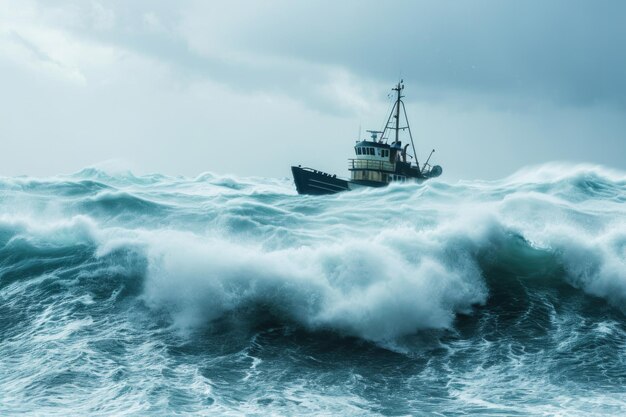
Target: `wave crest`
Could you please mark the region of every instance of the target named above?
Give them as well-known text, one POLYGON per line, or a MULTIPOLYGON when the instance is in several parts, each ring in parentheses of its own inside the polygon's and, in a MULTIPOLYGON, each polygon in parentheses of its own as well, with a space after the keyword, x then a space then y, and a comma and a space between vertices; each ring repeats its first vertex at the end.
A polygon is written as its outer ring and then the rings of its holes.
MULTIPOLYGON (((100 171, 85 171, 70 179, 48 179, 45 188, 35 193, 19 187, 6 187, 1 204, 24 208, 22 215, 4 215, 0 220, 0 243, 3 256, 0 274, 19 269, 20 258, 40 256, 33 251, 64 247, 65 251, 51 253, 59 259, 54 268, 73 256, 77 244, 93 248, 86 256, 96 259, 108 256, 108 264, 134 265, 128 276, 142 275, 142 299, 155 310, 167 310, 178 327, 188 328, 253 311, 262 311, 310 329, 329 329, 375 341, 398 339, 422 329, 452 329, 459 314, 471 314, 474 307, 488 304, 492 285, 510 280, 536 278, 567 284, 602 298, 623 311, 626 304, 626 241, 625 178, 599 168, 569 168, 559 174, 556 164, 542 168, 556 174, 519 174, 502 181, 405 185, 327 197, 295 196, 289 181, 224 178, 206 175, 193 179, 148 176, 144 178, 104 178, 100 171), (88 193, 55 194, 54 187, 66 189, 68 181, 94 188, 88 193), (144 258, 144 262, 123 262, 130 252, 144 258), (99 177, 99 181, 85 180, 84 176, 99 177), (55 198, 42 200, 41 192, 55 198)), ((84 262, 85 270, 93 266, 79 257, 67 270, 80 270, 76 262, 84 262)))

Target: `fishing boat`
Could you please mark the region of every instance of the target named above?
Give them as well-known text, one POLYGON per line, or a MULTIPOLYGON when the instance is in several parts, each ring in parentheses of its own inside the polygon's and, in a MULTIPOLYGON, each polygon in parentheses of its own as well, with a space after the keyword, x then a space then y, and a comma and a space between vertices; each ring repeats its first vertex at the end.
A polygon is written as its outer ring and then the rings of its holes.
POLYGON ((296 187, 299 194, 311 194, 315 195, 332 194, 361 187, 382 187, 394 182, 423 181, 440 176, 442 172, 441 166, 437 165, 431 166, 429 162, 435 150, 431 151, 425 163, 421 167, 417 159, 414 143, 402 95, 404 85, 402 80, 392 89, 395 93, 395 100, 383 131, 368 130, 371 136, 368 141, 359 139, 354 147, 355 157, 348 159, 350 175, 349 180, 314 169, 300 165, 291 167, 296 187), (403 145, 399 134, 406 131, 411 142, 403 145), (410 145, 413 155, 407 151, 410 145), (404 116, 404 123, 401 122, 401 116, 404 116))

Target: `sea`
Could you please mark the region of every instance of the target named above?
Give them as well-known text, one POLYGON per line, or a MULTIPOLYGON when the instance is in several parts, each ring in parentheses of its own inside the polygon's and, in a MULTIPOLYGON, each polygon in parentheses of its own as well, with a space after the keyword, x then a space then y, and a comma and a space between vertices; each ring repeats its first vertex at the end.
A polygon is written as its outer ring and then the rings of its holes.
POLYGON ((297 196, 292 180, 203 174, 195 178, 157 174, 141 175, 88 168, 74 174, 49 177, 0 177, 0 416, 20 416, 621 416, 626 415, 626 173, 600 166, 550 163, 526 168, 502 180, 447 181, 445 175, 422 184, 398 184, 325 196, 297 196))

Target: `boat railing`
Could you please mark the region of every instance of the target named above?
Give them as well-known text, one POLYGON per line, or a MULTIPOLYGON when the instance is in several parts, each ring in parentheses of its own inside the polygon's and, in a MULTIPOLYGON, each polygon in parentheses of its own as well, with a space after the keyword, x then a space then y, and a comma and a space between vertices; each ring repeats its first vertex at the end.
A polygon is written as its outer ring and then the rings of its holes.
POLYGON ((360 169, 365 170, 386 171, 391 172, 395 172, 395 164, 387 161, 380 161, 364 159, 349 159, 348 162, 349 166, 349 170, 358 170, 360 169))
POLYGON ((323 176, 327 176, 329 177, 336 178, 337 176, 336 174, 332 175, 328 173, 321 171, 308 167, 303 167, 300 165, 298 165, 298 168, 300 168, 303 170, 314 173, 315 174, 319 174, 323 176))

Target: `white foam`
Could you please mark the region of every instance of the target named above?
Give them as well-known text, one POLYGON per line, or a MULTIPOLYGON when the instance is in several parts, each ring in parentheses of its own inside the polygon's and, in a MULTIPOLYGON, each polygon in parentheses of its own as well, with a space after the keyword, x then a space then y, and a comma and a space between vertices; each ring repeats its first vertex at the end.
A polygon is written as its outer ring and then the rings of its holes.
POLYGON ((174 313, 178 325, 186 327, 208 322, 236 309, 255 304, 264 304, 310 328, 332 328, 372 340, 386 340, 427 328, 445 328, 451 326, 456 313, 470 311, 473 304, 485 302, 487 293, 475 261, 468 252, 473 244, 470 239, 454 237, 459 233, 445 226, 438 230, 391 229, 378 233, 368 242, 350 238, 339 243, 326 243, 270 251, 259 245, 233 242, 226 239, 173 231, 144 231, 138 240, 143 240, 149 264, 144 298, 154 307, 165 306, 174 313))
MULTIPOLYGON (((533 185, 533 180, 553 183, 554 178, 575 178, 582 172, 599 172, 598 181, 623 180, 619 175, 600 168, 562 168, 553 164, 536 169, 536 174, 519 174, 504 182, 449 185, 414 185, 322 198, 283 196, 272 197, 277 210, 264 210, 269 203, 254 195, 254 181, 248 178, 245 191, 225 190, 228 204, 216 196, 216 188, 198 188, 196 179, 177 178, 170 192, 184 202, 178 207, 181 217, 156 218, 146 222, 147 216, 111 224, 106 216, 103 221, 83 215, 65 216, 62 206, 53 217, 41 217, 30 211, 19 216, 2 215, 0 227, 17 229, 16 236, 33 237, 59 245, 75 242, 98 242, 97 256, 104 256, 119 248, 131 247, 147 258, 147 274, 143 297, 152 307, 168 309, 181 329, 206 323, 248 306, 262 305, 311 329, 329 328, 371 340, 386 341, 423 329, 451 327, 457 313, 470 313, 473 305, 484 303, 489 295, 478 263, 479 254, 499 246, 513 235, 522 236, 536 248, 551 252, 562 263, 569 283, 623 308, 626 303, 626 211, 621 205, 596 198, 582 202, 566 199, 557 190, 533 185), (253 220, 242 234, 228 220, 243 216, 253 220), (200 217, 192 208, 200 206, 207 215, 200 217)), ((163 178, 158 194, 167 188, 163 178)), ((608 184, 619 191, 619 182, 608 184)), ((261 182, 260 189, 266 189, 267 182, 261 182)))

